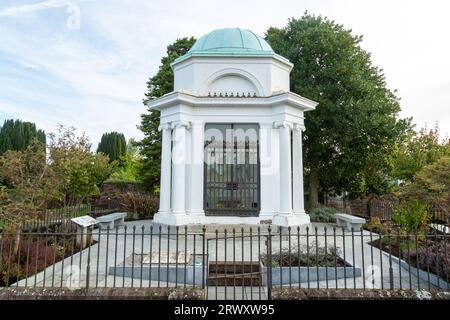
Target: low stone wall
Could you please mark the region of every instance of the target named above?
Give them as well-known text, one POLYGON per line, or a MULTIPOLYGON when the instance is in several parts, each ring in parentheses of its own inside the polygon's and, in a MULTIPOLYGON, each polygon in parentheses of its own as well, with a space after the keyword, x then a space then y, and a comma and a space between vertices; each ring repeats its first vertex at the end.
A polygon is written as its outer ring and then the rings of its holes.
POLYGON ((438 291, 416 290, 385 290, 341 289, 314 289, 282 288, 284 289, 274 288, 272 292, 272 299, 275 300, 450 300, 450 291, 438 291))
POLYGON ((205 295, 204 290, 200 289, 150 288, 105 288, 77 289, 73 290, 65 288, 0 288, 0 300, 203 300, 205 295))

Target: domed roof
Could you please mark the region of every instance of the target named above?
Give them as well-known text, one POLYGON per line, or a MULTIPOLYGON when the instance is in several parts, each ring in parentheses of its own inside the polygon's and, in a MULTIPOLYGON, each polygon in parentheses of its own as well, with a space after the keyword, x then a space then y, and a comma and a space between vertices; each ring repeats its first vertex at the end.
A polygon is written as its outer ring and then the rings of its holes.
POLYGON ((175 60, 172 65, 183 61, 192 56, 242 56, 265 57, 274 57, 285 62, 289 63, 288 60, 276 54, 266 40, 247 29, 233 28, 224 28, 222 29, 217 29, 199 38, 190 50, 184 55, 175 60))
POLYGON ((250 53, 260 52, 275 53, 270 46, 263 38, 248 30, 237 28, 225 28, 215 30, 201 37, 194 45, 189 52, 206 51, 215 52, 232 53, 234 54, 252 52, 250 53))

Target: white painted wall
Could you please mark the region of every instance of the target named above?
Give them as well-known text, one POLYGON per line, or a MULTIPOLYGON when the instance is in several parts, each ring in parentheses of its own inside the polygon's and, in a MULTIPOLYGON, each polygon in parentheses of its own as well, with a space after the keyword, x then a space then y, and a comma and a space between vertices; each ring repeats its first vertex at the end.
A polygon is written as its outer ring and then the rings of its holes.
MULTIPOLYGON (((186 91, 196 96, 207 96, 212 84, 218 79, 227 75, 238 76, 243 79, 240 83, 250 82, 257 91, 257 96, 270 96, 275 92, 280 91, 289 92, 289 74, 292 67, 270 57, 264 58, 241 57, 237 58, 229 57, 193 57, 174 66, 174 91, 186 91)), ((232 85, 229 81, 220 81, 213 85, 214 90, 221 90, 225 91, 229 90, 230 85, 237 88, 239 83, 232 85)))

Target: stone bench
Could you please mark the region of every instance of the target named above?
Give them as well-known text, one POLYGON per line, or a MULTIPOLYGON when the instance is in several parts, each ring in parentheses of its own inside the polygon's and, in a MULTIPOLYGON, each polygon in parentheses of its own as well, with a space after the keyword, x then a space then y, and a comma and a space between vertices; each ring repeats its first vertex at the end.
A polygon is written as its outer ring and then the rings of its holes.
POLYGON ((124 224, 124 220, 127 215, 127 213, 123 212, 117 212, 110 214, 106 215, 96 218, 96 219, 99 223, 100 229, 106 229, 109 227, 110 229, 114 229, 116 227, 123 226, 124 224))
POLYGON ((336 215, 335 213, 336 221, 338 226, 343 227, 348 231, 354 230, 355 231, 359 231, 364 223, 366 222, 366 220, 362 218, 348 214, 338 213, 336 215))

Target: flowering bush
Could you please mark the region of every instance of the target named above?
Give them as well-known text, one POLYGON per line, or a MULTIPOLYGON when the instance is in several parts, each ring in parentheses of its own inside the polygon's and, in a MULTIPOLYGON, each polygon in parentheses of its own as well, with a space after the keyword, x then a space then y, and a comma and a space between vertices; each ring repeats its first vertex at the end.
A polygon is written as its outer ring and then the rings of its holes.
POLYGON ((0 260, 0 287, 7 286, 24 278, 33 275, 36 271, 40 272, 53 263, 55 256, 55 245, 47 245, 45 240, 40 239, 38 240, 34 239, 32 240, 24 239, 20 240, 18 254, 13 255, 15 242, 13 238, 5 236, 0 241, 0 249, 1 255, 0 260))
POLYGON ((450 278, 450 243, 442 242, 434 242, 432 244, 418 248, 417 252, 411 252, 410 255, 411 261, 416 263, 416 266, 423 270, 429 270, 433 273, 440 276, 442 278, 446 279, 450 278))

